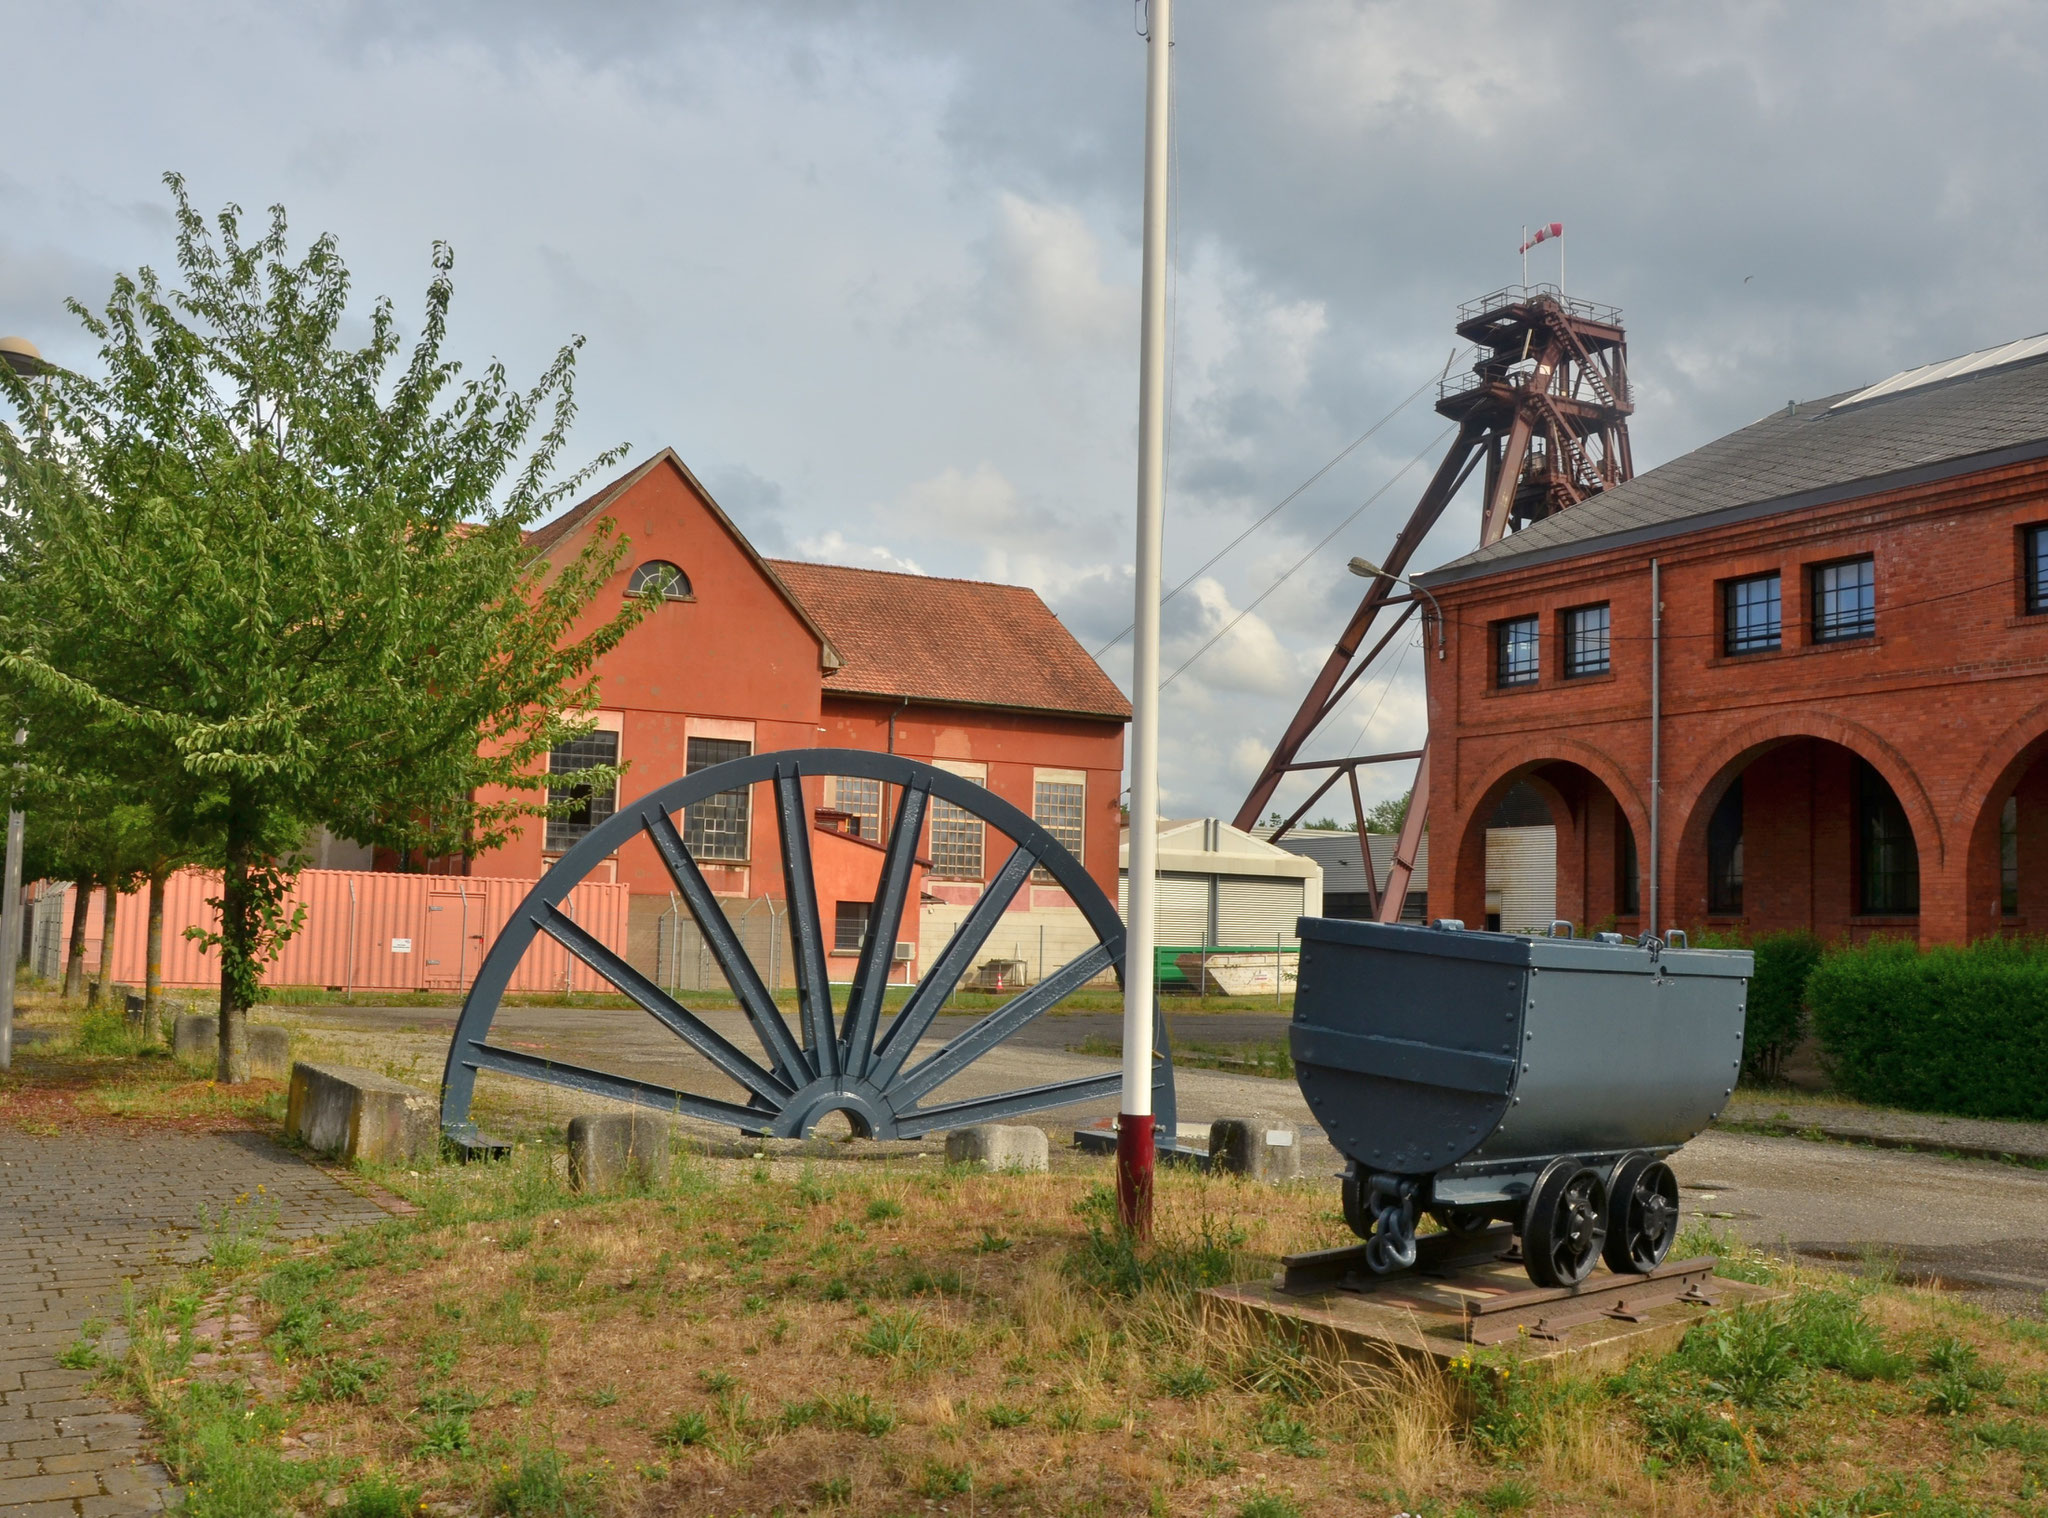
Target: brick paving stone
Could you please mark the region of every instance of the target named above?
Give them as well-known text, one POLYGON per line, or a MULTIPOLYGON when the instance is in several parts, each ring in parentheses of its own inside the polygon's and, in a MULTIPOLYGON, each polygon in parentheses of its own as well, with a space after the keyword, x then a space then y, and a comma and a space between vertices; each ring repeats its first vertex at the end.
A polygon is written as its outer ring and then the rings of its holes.
MULTIPOLYGON (((266 1224, 275 1236, 290 1239, 326 1234, 388 1216, 377 1204, 254 1133, 73 1133, 43 1138, 0 1127, 0 1518, 123 1518, 160 1511, 172 1486, 164 1467, 139 1455, 142 1420, 116 1411, 88 1393, 91 1376, 57 1364, 88 1319, 118 1316, 122 1284, 204 1258, 206 1231, 228 1216, 266 1224)), ((101 1348, 121 1342, 111 1332, 101 1348)))

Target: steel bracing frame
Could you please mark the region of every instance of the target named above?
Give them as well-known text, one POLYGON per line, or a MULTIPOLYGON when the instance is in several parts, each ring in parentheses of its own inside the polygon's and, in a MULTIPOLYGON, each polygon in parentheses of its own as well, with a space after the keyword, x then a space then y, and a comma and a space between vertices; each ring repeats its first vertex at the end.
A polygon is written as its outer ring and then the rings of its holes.
MULTIPOLYGON (((1478 466, 1485 468, 1480 546, 1495 542, 1511 530, 1570 507, 1633 476, 1627 420, 1633 409, 1628 385, 1625 334, 1618 310, 1566 297, 1552 286, 1506 288, 1460 308, 1456 331, 1480 351, 1470 371, 1443 382, 1435 408, 1459 428, 1444 456, 1234 819, 1240 829, 1255 827, 1287 774, 1328 768, 1330 778, 1272 834, 1281 838, 1340 776, 1349 776, 1359 823, 1359 844, 1379 921, 1398 921, 1428 806, 1430 751, 1303 762, 1299 753, 1416 609, 1413 600, 1395 594, 1413 554, 1478 466), (1376 883, 1357 798, 1356 772, 1359 765, 1410 758, 1418 763, 1410 803, 1385 888, 1376 883), (1357 657, 1382 610, 1406 600, 1408 605, 1363 658, 1357 657)), ((1449 629, 1436 629, 1440 649, 1449 629)))

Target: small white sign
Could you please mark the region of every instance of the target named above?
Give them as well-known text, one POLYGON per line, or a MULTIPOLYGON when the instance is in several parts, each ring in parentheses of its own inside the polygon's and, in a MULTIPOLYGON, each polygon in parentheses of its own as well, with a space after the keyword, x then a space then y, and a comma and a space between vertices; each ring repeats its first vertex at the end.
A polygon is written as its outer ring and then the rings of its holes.
POLYGON ((1265 1142, 1268 1147, 1291 1147, 1295 1141, 1295 1134, 1291 1129, 1267 1129, 1265 1136, 1265 1142))
POLYGON ((391 952, 398 954, 408 954, 412 952, 412 940, 408 938, 393 938, 390 944, 391 952))

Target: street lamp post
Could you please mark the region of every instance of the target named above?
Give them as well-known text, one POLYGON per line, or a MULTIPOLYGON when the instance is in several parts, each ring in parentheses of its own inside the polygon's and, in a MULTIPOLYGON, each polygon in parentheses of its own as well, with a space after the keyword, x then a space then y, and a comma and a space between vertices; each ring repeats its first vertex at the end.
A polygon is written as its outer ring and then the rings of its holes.
POLYGON ((1396 583, 1405 585, 1428 600, 1436 615, 1438 635, 1437 657, 1441 660, 1445 657, 1445 641, 1446 627, 1443 610, 1436 597, 1424 587, 1403 575, 1390 573, 1372 561, 1361 556, 1354 556, 1349 562, 1348 569, 1355 575, 1370 579, 1383 576, 1396 583))
MULTIPOLYGON (((21 881, 25 826, 24 812, 9 805, 6 828, 4 876, 0 876, 0 1071, 11 1069, 16 978, 22 938, 21 881)), ((0 356, 17 375, 26 378, 46 373, 47 367, 35 345, 20 337, 0 338, 0 356)), ((18 725, 13 738, 17 749, 26 744, 26 727, 18 725)))

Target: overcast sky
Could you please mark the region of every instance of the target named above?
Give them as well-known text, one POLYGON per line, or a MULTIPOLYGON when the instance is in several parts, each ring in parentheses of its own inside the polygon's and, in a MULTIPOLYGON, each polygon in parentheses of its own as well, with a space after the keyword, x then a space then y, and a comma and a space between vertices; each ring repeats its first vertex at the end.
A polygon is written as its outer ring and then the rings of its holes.
MULTIPOLYGON (((585 333, 579 448, 676 446, 764 552, 1031 584, 1092 651, 1128 624, 1135 449, 1137 258, 1144 50, 1129 2, 802 4, 26 4, 4 0, 10 149, 0 156, 0 333, 23 333, 63 363, 88 358, 63 297, 102 301, 114 270, 171 263, 165 169, 183 172, 198 206, 286 204, 300 234, 336 233, 362 292, 417 311, 433 238, 456 246, 458 348, 531 378, 565 336, 585 333)), ((1571 291, 1623 307, 1631 341, 1635 460, 1645 469, 1778 407, 2048 326, 2048 5, 2009 3, 1399 5, 1181 0, 1176 31, 1177 217, 1167 573, 1174 584, 1444 366, 1457 304, 1516 280, 1522 224, 1564 221, 1571 291)), ((1382 496, 1169 688, 1163 778, 1166 811, 1230 815, 1356 598, 1346 558, 1380 553, 1426 477, 1442 422, 1419 400, 1167 608, 1170 672, 1378 490, 1382 496)), ((1403 749, 1422 735, 1418 650, 1386 679, 1368 678, 1313 752, 1403 749)), ((1448 514, 1417 563, 1455 558, 1477 534, 1469 498, 1448 514)), ((1405 766, 1370 777, 1367 800, 1405 788, 1405 766)), ((1531 278, 1558 276, 1549 247, 1531 255, 1531 278)))

